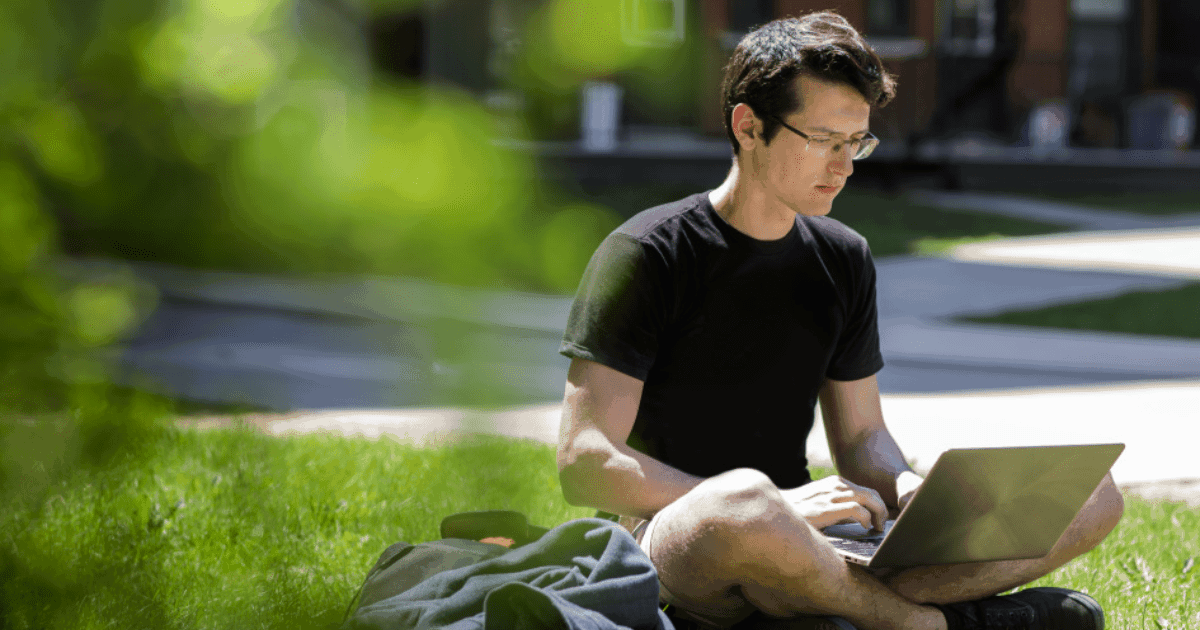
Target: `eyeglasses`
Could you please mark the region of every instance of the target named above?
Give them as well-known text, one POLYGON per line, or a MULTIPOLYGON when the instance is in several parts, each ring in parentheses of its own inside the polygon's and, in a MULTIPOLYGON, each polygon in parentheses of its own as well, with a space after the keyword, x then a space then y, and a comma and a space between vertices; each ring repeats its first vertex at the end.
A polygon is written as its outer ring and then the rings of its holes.
POLYGON ((879 139, 873 135, 869 133, 860 138, 849 140, 840 140, 832 136, 810 135, 792 127, 778 117, 771 116, 785 128, 803 138, 807 141, 806 150, 814 150, 823 155, 831 151, 835 154, 839 153, 845 144, 850 144, 851 160, 860 160, 868 157, 879 143, 879 139))

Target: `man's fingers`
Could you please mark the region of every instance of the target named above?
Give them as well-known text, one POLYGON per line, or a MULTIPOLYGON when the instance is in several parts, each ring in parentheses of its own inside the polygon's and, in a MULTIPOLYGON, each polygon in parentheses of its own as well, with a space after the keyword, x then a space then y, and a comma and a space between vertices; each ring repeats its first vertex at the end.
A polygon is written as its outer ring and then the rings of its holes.
POLYGON ((883 499, 878 492, 876 492, 870 488, 862 488, 862 492, 859 493, 858 503, 870 513, 870 524, 864 524, 864 528, 880 530, 883 533, 883 523, 886 523, 888 519, 888 505, 883 503, 883 499))
POLYGON ((831 501, 842 502, 851 501, 858 504, 865 515, 866 519, 853 518, 862 524, 865 529, 883 531, 888 514, 888 510, 886 505, 879 494, 873 489, 861 486, 843 478, 838 478, 841 486, 831 501))
POLYGON ((854 522, 862 526, 865 530, 870 531, 874 528, 875 516, 872 511, 865 507, 860 503, 856 501, 848 501, 844 507, 833 512, 837 517, 836 523, 843 524, 854 522))
POLYGON ((873 528, 873 516, 872 512, 860 504, 855 510, 854 518, 863 528, 869 531, 873 528))
POLYGON ((853 500, 861 505, 870 515, 869 522, 864 524, 865 529, 883 531, 888 514, 888 509, 881 497, 875 490, 846 481, 847 486, 853 491, 853 500))

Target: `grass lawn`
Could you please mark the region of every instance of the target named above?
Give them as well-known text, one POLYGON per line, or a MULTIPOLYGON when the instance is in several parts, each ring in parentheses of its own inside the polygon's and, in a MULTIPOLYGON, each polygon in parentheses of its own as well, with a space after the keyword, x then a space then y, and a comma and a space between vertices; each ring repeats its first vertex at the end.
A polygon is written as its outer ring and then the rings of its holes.
POLYGON ((1037 196, 1051 200, 1107 209, 1153 215, 1200 214, 1200 192, 1188 191, 1145 191, 1143 192, 1103 193, 1073 192, 1069 193, 1043 193, 1037 196))
POLYGON ((932 253, 950 244, 1007 237, 1038 235, 1064 231, 1064 227, 1019 219, 968 212, 957 212, 913 203, 899 196, 891 196, 878 192, 847 189, 835 200, 830 216, 839 219, 866 237, 875 258, 915 253, 932 253))
POLYGON ((552 449, 539 445, 495 439, 423 451, 397 443, 316 436, 271 438, 248 431, 165 430, 144 459, 128 457, 103 470, 78 470, 33 502, 0 507, 0 549, 3 602, 1 628, 324 628, 336 626, 370 566, 386 546, 400 540, 414 542, 434 539, 442 516, 474 509, 517 509, 538 524, 557 524, 595 511, 570 507, 561 498, 552 449))
POLYGON ((1196 315, 1200 297, 1200 284, 1190 284, 1181 288, 1163 291, 1135 292, 1108 299, 1057 306, 1039 310, 1011 312, 984 318, 964 318, 965 321, 1137 334, 1200 339, 1200 319, 1196 315))
MULTIPOLYGON (((524 511, 534 523, 549 526, 594 513, 589 509, 569 507, 561 498, 551 446, 491 438, 423 450, 391 442, 321 436, 270 438, 245 430, 199 431, 168 429, 155 439, 144 457, 122 457, 103 469, 75 470, 44 493, 4 505, 0 535, 2 605, 0 626, 8 628, 328 628, 338 624, 352 595, 380 552, 391 542, 432 540, 442 516, 459 511, 504 508, 524 511)), ((1200 606, 1188 601, 1196 574, 1188 560, 1200 555, 1200 514, 1181 505, 1148 503, 1131 499, 1122 526, 1097 550, 1042 582, 1088 591, 1106 605, 1110 628, 1182 628, 1200 625, 1200 606)))

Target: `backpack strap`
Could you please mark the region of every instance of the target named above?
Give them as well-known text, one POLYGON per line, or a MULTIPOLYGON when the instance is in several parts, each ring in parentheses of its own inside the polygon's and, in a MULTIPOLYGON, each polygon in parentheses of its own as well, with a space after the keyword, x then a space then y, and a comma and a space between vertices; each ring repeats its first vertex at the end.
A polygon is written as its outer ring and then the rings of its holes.
POLYGON ((537 540, 549 530, 547 528, 531 525, 524 513, 508 510, 490 510, 458 513, 445 517, 440 524, 440 535, 444 538, 459 538, 471 540, 498 539, 507 539, 510 543, 495 541, 507 547, 518 547, 537 540))
POLYGON ((416 544, 397 542, 386 549, 371 569, 347 608, 343 623, 358 609, 401 593, 436 573, 467 566, 497 557, 513 547, 524 545, 539 539, 549 529, 529 524, 525 515, 519 512, 506 510, 455 513, 444 518, 438 528, 442 539, 416 544))

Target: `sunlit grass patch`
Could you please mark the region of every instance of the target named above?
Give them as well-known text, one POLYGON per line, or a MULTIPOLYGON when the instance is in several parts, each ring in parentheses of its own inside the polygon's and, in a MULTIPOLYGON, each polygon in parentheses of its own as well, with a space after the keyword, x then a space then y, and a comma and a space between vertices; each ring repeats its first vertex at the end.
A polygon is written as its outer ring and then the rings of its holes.
POLYGON ((243 430, 206 432, 171 430, 154 447, 155 456, 140 462, 130 459, 104 470, 74 473, 34 505, 8 505, 0 522, 0 546, 6 570, 0 587, 7 605, 3 627, 153 627, 157 628, 328 627, 338 623, 353 593, 380 552, 392 542, 434 540, 442 516, 472 509, 516 509, 528 514, 532 523, 550 526, 595 512, 569 506, 561 498, 552 448, 541 445, 486 438, 424 450, 386 440, 372 441, 323 436, 272 438, 243 430))
POLYGON ((1001 216, 947 210, 918 204, 902 196, 862 190, 846 190, 835 200, 830 216, 841 221, 857 231, 867 239, 875 258, 915 253, 922 254, 939 253, 955 241, 970 242, 980 238, 991 239, 1007 236, 1025 236, 1061 232, 1064 227, 1001 216))
POLYGON ((1181 288, 1159 291, 1133 292, 1113 298, 1057 306, 1041 309, 1009 312, 987 317, 963 318, 971 322, 1043 327, 1186 338, 1200 338, 1200 318, 1196 317, 1197 306, 1200 302, 1200 284, 1191 284, 1181 288))
POLYGON ((980 236, 969 236, 942 238, 930 237, 923 237, 910 242, 909 246, 911 253, 924 256, 940 256, 948 253, 955 248, 963 245, 988 242, 1008 238, 1007 236, 993 233, 988 235, 980 236))
POLYGON ((1193 191, 1129 191, 1116 193, 1083 191, 1054 193, 1041 193, 1037 195, 1054 201, 1150 215, 1171 215, 1200 213, 1200 193, 1193 191))

